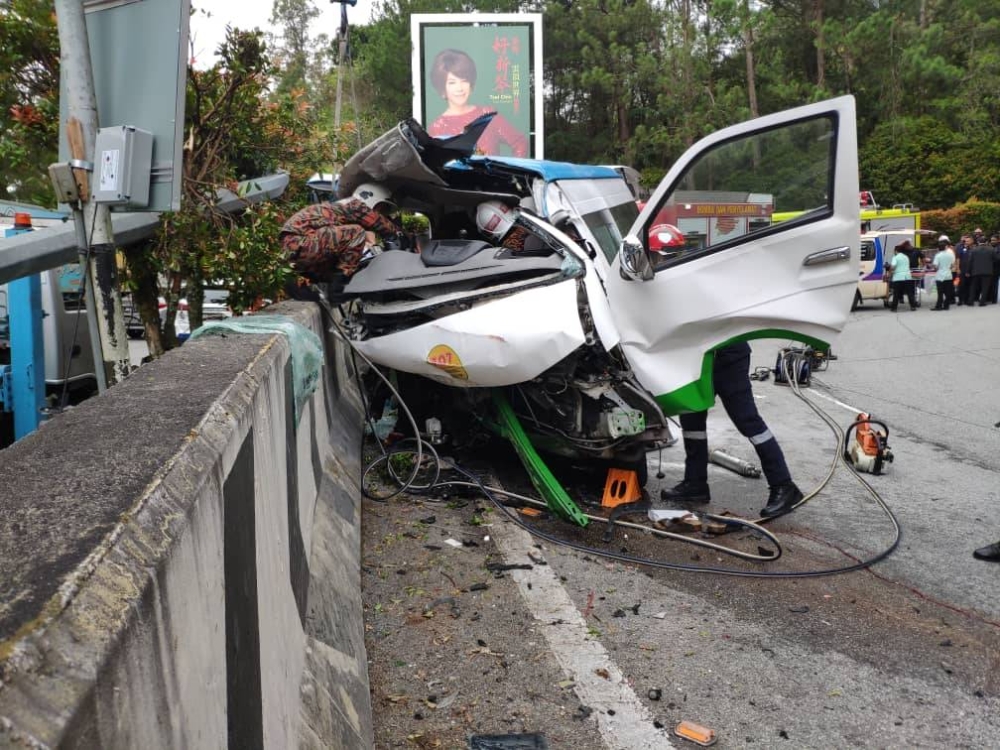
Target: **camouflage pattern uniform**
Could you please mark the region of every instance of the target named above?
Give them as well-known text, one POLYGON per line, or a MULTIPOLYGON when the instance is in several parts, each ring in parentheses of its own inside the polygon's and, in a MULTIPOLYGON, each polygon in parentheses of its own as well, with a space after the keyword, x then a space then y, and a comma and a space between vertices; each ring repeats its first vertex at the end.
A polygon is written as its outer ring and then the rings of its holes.
POLYGON ((355 198, 348 198, 335 202, 324 202, 308 206, 295 214, 285 223, 279 235, 285 255, 297 272, 315 281, 329 280, 340 272, 349 277, 356 272, 365 249, 365 231, 369 230, 384 238, 395 236, 399 228, 388 218, 355 198))
POLYGON ((513 226, 503 238, 499 244, 503 247, 509 249, 515 252, 523 251, 525 247, 525 243, 529 236, 529 232, 525 228, 518 226, 513 226))
MULTIPOLYGON (((499 243, 501 247, 508 249, 515 254, 521 253, 531 255, 546 255, 552 251, 545 241, 522 226, 515 226, 503 238, 499 243)), ((571 229, 566 233, 583 246, 575 230, 571 229)))

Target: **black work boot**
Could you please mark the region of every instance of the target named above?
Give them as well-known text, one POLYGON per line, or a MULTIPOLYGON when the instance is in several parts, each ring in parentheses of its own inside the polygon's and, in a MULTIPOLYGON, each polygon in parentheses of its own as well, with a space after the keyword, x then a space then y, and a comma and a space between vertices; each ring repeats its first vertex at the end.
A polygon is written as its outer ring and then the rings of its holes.
POLYGON ((995 562, 1000 562, 1000 542, 997 542, 978 549, 973 552, 973 556, 977 559, 995 562))
POLYGON ((761 510, 761 516, 765 518, 772 518, 789 513, 798 502, 802 500, 803 494, 793 482, 789 482, 771 487, 767 505, 761 510))
POLYGON ((687 480, 685 479, 672 488, 661 490, 661 499, 668 501, 674 501, 700 503, 706 503, 710 502, 710 494, 708 485, 706 481, 687 480))

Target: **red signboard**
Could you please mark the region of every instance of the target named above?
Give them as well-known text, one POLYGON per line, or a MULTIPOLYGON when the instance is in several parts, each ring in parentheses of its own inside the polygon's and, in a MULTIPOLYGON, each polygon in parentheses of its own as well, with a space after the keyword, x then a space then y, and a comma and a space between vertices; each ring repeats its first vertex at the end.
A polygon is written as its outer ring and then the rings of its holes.
POLYGON ((687 203, 676 205, 677 216, 681 218, 703 218, 729 216, 737 216, 766 217, 771 215, 773 208, 771 204, 757 203, 687 203))

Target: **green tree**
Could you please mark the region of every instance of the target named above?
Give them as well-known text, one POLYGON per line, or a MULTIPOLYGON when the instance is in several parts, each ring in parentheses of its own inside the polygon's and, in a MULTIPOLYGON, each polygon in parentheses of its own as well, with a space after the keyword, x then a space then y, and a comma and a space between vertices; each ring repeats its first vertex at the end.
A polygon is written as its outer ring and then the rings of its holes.
POLYGON ((131 279, 147 332, 147 341, 154 356, 175 345, 174 318, 178 298, 187 297, 192 328, 200 326, 204 284, 221 282, 230 290, 230 303, 237 311, 250 308, 259 297, 276 298, 293 271, 281 255, 277 235, 284 217, 304 201, 304 185, 315 164, 323 159, 312 110, 300 92, 270 94, 267 84, 273 72, 261 31, 229 30, 219 53, 219 60, 209 71, 188 70, 182 210, 165 214, 153 247, 131 249, 127 255, 131 279), (249 206, 239 214, 229 214, 216 209, 219 188, 236 189, 235 182, 276 171, 280 166, 290 171, 290 189, 281 202, 249 206), (167 300, 167 315, 161 339, 157 317, 152 317, 157 293, 167 300))
POLYGON ((700 100, 705 89, 686 85, 700 64, 683 51, 692 51, 697 43, 693 24, 685 24, 682 8, 679 18, 643 0, 580 0, 570 3, 555 1, 546 3, 543 28, 545 55, 545 150, 548 157, 572 161, 626 161, 639 169, 652 165, 662 169, 685 142, 692 140, 697 119, 683 103, 700 100))
POLYGON ((57 160, 59 116, 58 92, 59 70, 59 53, 58 34, 53 7, 48 0, 7 0, 0 4, 0 197, 47 205, 54 204, 53 191, 47 175, 47 165, 57 160))
POLYGON ((987 167, 991 160, 995 164, 1000 152, 997 141, 984 143, 953 128, 939 117, 901 117, 878 126, 861 148, 859 167, 866 187, 871 189, 883 205, 911 203, 923 209, 948 207, 974 197, 989 201, 1000 194, 1000 171, 987 167))
POLYGON ((989 201, 1000 197, 1000 169, 996 168, 1000 151, 1000 122, 997 93, 1000 88, 1000 9, 966 0, 941 0, 919 5, 891 5, 868 14, 857 31, 855 48, 870 59, 880 74, 860 83, 859 110, 865 114, 859 130, 861 176, 865 186, 871 188, 883 203, 913 203, 923 208, 945 208, 975 197, 989 201))
POLYGON ((311 64, 309 29, 312 21, 319 16, 320 10, 309 0, 274 0, 270 22, 277 31, 273 36, 275 49, 272 56, 277 78, 277 93, 283 95, 299 90, 309 90, 315 82, 310 80, 310 75, 314 70, 311 64))

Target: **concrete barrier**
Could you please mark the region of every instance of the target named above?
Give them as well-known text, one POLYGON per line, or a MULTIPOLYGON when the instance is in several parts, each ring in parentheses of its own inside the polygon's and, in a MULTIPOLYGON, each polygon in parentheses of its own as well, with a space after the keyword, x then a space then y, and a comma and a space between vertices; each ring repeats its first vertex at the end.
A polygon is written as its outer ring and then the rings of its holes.
MULTIPOLYGON (((131 748, 366 748, 373 744, 360 593, 360 475, 361 407, 346 351, 327 339, 327 370, 295 425, 289 345, 282 335, 232 335, 199 338, 136 371, 126 382, 46 423, 38 432, 0 452, 0 747, 131 748)), ((322 333, 319 309, 310 303, 286 302, 271 309, 322 333)))

